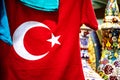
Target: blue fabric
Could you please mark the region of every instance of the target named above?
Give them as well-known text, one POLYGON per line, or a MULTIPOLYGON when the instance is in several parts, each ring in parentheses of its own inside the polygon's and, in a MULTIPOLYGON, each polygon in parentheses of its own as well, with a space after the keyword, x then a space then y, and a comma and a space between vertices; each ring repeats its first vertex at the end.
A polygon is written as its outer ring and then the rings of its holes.
POLYGON ((59 4, 59 0, 19 0, 25 4, 23 5, 25 5, 32 8, 39 10, 48 11, 56 11, 58 8, 59 4))
POLYGON ((0 39, 9 44, 12 45, 12 42, 9 29, 8 21, 6 13, 4 0, 0 0, 0 39))

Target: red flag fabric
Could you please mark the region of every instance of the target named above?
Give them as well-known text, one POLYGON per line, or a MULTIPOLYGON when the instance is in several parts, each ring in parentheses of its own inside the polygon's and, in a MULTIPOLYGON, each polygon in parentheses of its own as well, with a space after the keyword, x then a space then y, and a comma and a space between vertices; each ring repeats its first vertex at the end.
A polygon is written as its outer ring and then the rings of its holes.
POLYGON ((27 7, 17 0, 5 0, 6 4, 7 11, 10 27, 11 32, 13 40, 13 46, 11 46, 7 45, 2 42, 0 42, 1 46, 0 47, 0 68, 1 66, 0 74, 2 80, 84 80, 84 78, 81 61, 80 56, 79 35, 79 30, 81 23, 85 23, 95 30, 97 29, 97 23, 93 9, 90 0, 60 0, 59 10, 55 12, 48 12, 40 11, 27 7))

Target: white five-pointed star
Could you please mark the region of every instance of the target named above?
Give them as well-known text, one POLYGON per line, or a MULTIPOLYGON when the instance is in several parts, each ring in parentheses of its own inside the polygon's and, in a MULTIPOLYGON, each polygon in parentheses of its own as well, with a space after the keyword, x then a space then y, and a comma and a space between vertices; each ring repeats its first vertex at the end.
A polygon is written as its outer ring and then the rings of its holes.
POLYGON ((60 46, 60 42, 57 40, 61 37, 60 36, 56 36, 56 38, 52 32, 52 37, 51 38, 46 41, 48 41, 52 43, 52 48, 55 44, 59 44, 60 46))

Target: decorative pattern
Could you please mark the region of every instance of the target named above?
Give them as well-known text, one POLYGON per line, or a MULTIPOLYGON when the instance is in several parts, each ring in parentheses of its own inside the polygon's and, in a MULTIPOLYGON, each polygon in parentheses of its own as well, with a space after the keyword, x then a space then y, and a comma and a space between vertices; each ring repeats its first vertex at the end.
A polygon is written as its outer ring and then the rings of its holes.
POLYGON ((117 3, 117 0, 108 0, 108 3, 105 11, 105 15, 104 22, 101 26, 102 31, 101 29, 102 39, 102 44, 101 42, 102 48, 101 55, 100 64, 98 68, 98 72, 103 79, 106 80, 120 80, 120 25, 118 24, 120 19, 119 20, 119 16, 118 18, 119 11, 117 3))
POLYGON ((102 79, 108 80, 119 80, 119 78, 118 78, 120 75, 119 68, 120 70, 120 29, 115 29, 111 28, 113 29, 103 29, 102 32, 102 50, 101 55, 102 53, 100 61, 100 65, 98 69, 99 74, 104 78, 102 79), (114 79, 113 78, 114 76, 114 79))
POLYGON ((81 53, 81 57, 88 60, 89 59, 88 50, 88 42, 90 34, 90 30, 91 32, 90 28, 89 28, 84 25, 81 27, 80 39, 81 53))
POLYGON ((105 16, 118 16, 119 12, 119 9, 117 4, 117 0, 108 0, 108 2, 105 12, 105 16))
POLYGON ((80 39, 80 43, 81 53, 82 61, 85 61, 85 63, 83 63, 83 70, 86 70, 84 71, 85 77, 86 78, 91 80, 92 78, 95 79, 96 79, 94 75, 92 74, 96 74, 99 75, 95 72, 96 70, 96 62, 95 47, 95 42, 94 44, 91 36, 92 31, 93 32, 91 29, 84 25, 81 27, 80 39), (86 71, 87 67, 91 68, 90 69, 89 71, 89 69, 87 70, 86 71))

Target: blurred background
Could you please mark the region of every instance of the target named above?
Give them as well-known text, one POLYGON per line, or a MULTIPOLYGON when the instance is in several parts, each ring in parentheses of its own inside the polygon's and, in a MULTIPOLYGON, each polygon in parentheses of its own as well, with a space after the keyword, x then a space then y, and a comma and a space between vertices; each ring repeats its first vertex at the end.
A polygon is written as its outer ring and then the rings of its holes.
MULTIPOLYGON (((97 18, 98 19, 103 19, 104 17, 105 8, 108 1, 109 0, 92 0, 93 7, 94 7, 97 18)), ((120 6, 120 0, 116 0, 118 1, 118 6, 120 6)), ((120 8, 119 7, 119 9, 120 9, 120 8)))

